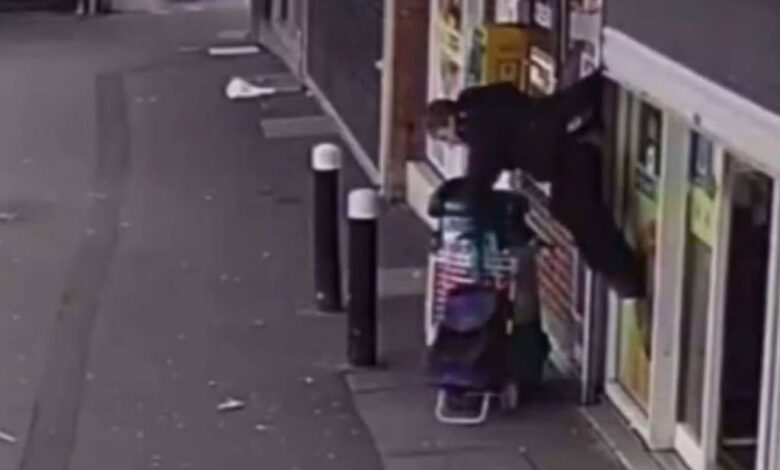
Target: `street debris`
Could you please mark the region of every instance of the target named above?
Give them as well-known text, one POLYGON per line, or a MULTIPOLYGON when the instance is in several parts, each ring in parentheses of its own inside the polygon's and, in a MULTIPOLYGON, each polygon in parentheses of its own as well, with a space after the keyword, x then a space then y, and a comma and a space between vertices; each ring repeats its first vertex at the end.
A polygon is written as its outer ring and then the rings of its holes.
POLYGON ((8 444, 14 444, 16 443, 18 439, 14 436, 6 432, 2 431, 0 431, 0 441, 1 441, 8 444))
POLYGON ((245 408, 246 404, 242 401, 234 398, 229 398, 221 403, 216 407, 219 412, 226 412, 237 411, 245 408))
POLYGON ((208 54, 212 56, 232 56, 251 55, 260 53, 261 49, 258 45, 249 45, 227 46, 217 46, 209 47, 208 54))
POLYGON ((262 258, 265 259, 270 258, 271 254, 269 251, 265 251, 264 253, 263 251, 262 258))
POLYGON ((218 386, 218 382, 214 380, 209 380, 207 384, 209 388, 215 388, 218 386))
POLYGON ((214 196, 211 194, 205 194, 204 196, 204 200, 208 202, 212 202, 214 200, 214 196))
POLYGON ((19 218, 19 214, 15 212, 0 212, 0 223, 11 223, 16 222, 19 218))
POLYGON ((260 328, 262 328, 266 326, 266 322, 265 321, 260 319, 257 319, 252 322, 253 326, 260 328))
POLYGON ((228 282, 230 280, 230 276, 228 274, 224 273, 222 275, 221 273, 219 280, 224 283, 224 282, 228 282))
POLYGON ((277 93, 277 89, 273 87, 261 86, 250 83, 247 79, 236 77, 231 78, 226 87, 225 92, 227 98, 232 100, 257 98, 264 96, 270 96, 277 93))
POLYGON ((273 429, 269 426, 265 424, 260 423, 255 425, 254 429, 259 432, 267 432, 273 429))
POLYGON ((309 376, 308 376, 304 378, 304 383, 308 385, 313 385, 315 382, 314 378, 309 376))

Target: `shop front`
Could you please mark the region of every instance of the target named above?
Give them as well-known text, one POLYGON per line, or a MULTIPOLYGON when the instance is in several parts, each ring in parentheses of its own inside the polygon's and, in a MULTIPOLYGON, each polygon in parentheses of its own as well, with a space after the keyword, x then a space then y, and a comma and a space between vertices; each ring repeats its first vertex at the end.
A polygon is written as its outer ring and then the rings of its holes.
POLYGON ((628 301, 611 296, 608 326, 606 394, 653 450, 672 450, 693 470, 721 468, 741 470, 777 469, 778 427, 778 290, 780 218, 777 162, 754 141, 741 140, 741 123, 748 108, 733 107, 730 120, 720 107, 731 101, 719 95, 692 94, 689 74, 675 75, 665 62, 664 79, 652 75, 652 61, 629 64, 613 44, 607 47, 607 62, 616 88, 614 148, 609 160, 613 207, 625 233, 645 260, 648 298, 628 301), (637 69, 652 76, 638 77, 637 69))

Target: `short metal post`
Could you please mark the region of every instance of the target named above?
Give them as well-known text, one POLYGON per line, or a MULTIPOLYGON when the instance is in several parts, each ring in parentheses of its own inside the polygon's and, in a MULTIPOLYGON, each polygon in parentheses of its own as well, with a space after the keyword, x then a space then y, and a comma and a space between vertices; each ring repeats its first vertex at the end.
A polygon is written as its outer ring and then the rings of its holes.
POLYGON ((313 185, 313 224, 316 304, 319 312, 332 313, 343 311, 341 268, 339 237, 339 179, 342 157, 342 150, 335 145, 326 143, 315 146, 312 151, 313 185))
POLYGON ((379 202, 377 194, 373 189, 356 189, 349 194, 348 207, 349 228, 348 319, 348 358, 350 365, 358 367, 368 367, 375 366, 377 361, 377 220, 379 213, 379 202))

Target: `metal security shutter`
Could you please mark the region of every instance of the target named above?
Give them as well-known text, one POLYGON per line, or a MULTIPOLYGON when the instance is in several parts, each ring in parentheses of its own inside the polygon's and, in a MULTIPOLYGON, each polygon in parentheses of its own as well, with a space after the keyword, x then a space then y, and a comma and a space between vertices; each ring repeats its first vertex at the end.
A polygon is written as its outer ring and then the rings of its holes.
POLYGON ((376 164, 378 158, 381 85, 381 73, 375 65, 382 56, 383 18, 383 0, 317 0, 309 2, 308 27, 309 32, 307 56, 309 73, 334 106, 351 131, 376 164))

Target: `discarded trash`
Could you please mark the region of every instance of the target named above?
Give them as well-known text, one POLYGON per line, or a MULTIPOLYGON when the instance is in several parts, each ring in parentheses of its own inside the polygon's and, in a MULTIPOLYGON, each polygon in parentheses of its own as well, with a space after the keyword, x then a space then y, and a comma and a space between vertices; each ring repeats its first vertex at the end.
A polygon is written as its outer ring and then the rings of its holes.
POLYGON ((243 45, 241 46, 216 46, 208 48, 208 54, 212 56, 232 56, 259 54, 260 48, 256 45, 243 45))
POLYGON ((261 328, 266 326, 266 322, 263 320, 258 319, 254 320, 252 324, 256 327, 261 328))
POLYGON ((247 405, 243 401, 233 398, 229 398, 218 405, 217 408, 218 411, 223 412, 237 411, 243 409, 247 405))
POLYGON ((19 218, 19 214, 15 212, 0 212, 0 223, 9 223, 16 222, 19 218))
POLYGON ((267 432, 271 430, 272 428, 269 426, 261 423, 255 425, 254 429, 259 432, 267 432))
POLYGON ((218 382, 214 380, 209 380, 207 385, 211 388, 215 388, 218 386, 218 382))
POLYGON ((225 89, 226 97, 232 100, 255 98, 277 94, 277 89, 272 87, 265 87, 252 84, 248 80, 238 77, 232 77, 225 89))
POLYGON ((267 251, 265 252, 263 252, 262 257, 265 259, 269 258, 271 255, 271 253, 267 251))
POLYGON ((14 444, 17 442, 17 438, 14 436, 10 434, 3 431, 0 431, 0 441, 4 442, 8 444, 14 444))
POLYGON ((313 377, 308 376, 304 378, 304 383, 308 384, 306 385, 311 385, 315 383, 315 381, 313 377))
POLYGON ((228 282, 230 278, 228 274, 224 273, 222 275, 221 273, 219 280, 222 282, 228 282))
POLYGON ((205 201, 209 202, 213 201, 214 197, 212 194, 207 194, 203 196, 205 201))

